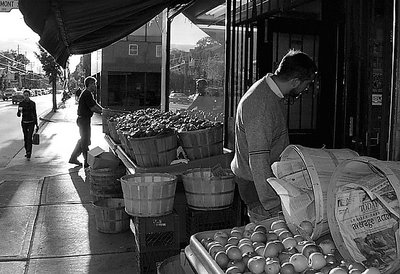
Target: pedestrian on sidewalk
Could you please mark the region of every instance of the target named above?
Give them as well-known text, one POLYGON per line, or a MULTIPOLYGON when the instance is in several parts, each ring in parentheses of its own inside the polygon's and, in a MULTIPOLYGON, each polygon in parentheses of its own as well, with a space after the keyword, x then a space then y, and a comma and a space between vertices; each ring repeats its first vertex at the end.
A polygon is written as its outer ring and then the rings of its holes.
POLYGON ((29 161, 32 153, 32 138, 34 131, 36 125, 36 132, 39 129, 38 124, 36 109, 36 104, 30 98, 30 90, 24 90, 23 92, 24 100, 19 103, 17 115, 18 117, 22 116, 21 124, 24 136, 24 145, 26 153, 25 156, 29 161))
POLYGON ((79 128, 80 138, 77 143, 74 150, 70 156, 69 163, 77 165, 81 165, 77 158, 82 154, 84 159, 84 166, 85 168, 89 166, 87 162, 87 155, 91 141, 91 118, 94 112, 101 114, 103 109, 94 99, 93 94, 96 90, 97 86, 97 82, 96 78, 89 76, 84 80, 85 88, 82 92, 79 98, 78 104, 77 119, 77 124, 79 128))

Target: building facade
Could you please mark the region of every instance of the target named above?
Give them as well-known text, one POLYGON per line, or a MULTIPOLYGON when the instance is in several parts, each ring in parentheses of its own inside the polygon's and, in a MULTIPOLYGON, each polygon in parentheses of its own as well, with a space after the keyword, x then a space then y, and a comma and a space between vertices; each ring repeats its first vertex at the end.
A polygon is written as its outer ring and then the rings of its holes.
POLYGON ((104 107, 131 110, 148 107, 159 107, 161 98, 161 26, 160 24, 161 16, 157 16, 138 30, 109 46, 91 53, 90 74, 98 79, 98 90, 97 99, 104 107))

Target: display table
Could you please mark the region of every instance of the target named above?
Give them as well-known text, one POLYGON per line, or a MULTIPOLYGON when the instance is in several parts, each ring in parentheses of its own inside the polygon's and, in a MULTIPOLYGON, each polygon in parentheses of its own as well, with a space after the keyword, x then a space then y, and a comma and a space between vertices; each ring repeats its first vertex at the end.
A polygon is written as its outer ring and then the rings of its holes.
POLYGON ((115 143, 109 135, 105 135, 105 139, 109 146, 111 151, 121 160, 126 167, 129 174, 142 173, 146 172, 151 173, 168 173, 173 174, 178 176, 178 181, 180 181, 180 175, 185 171, 189 169, 196 168, 209 168, 213 167, 219 163, 223 168, 230 168, 230 164, 233 158, 233 151, 224 148, 223 154, 201 159, 189 161, 188 163, 180 163, 168 166, 156 167, 148 167, 148 168, 137 166, 124 151, 121 145, 115 143))
POLYGON ((186 274, 209 274, 209 273, 190 248, 190 246, 187 246, 184 250, 181 255, 181 265, 183 269, 184 269, 186 274))

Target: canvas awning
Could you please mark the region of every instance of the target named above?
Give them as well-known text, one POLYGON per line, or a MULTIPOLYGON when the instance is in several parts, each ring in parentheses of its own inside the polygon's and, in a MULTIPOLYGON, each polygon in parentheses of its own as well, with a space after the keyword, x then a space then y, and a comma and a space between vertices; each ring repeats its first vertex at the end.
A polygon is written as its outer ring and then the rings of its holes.
POLYGON ((39 44, 50 53, 61 66, 65 67, 69 56, 72 54, 82 54, 89 53, 109 45, 133 32, 168 7, 172 7, 190 2, 187 0, 73 0, 19 0, 19 8, 24 17, 25 23, 40 36, 39 44))

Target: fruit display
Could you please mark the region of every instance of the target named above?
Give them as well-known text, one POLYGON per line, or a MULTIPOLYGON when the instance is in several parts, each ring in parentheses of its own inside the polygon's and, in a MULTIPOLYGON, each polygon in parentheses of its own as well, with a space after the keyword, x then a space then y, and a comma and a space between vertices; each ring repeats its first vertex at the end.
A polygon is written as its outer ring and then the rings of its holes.
MULTIPOLYGON (((333 240, 329 237, 325 237, 316 241, 307 239, 300 235, 293 235, 284 220, 276 220, 269 225, 250 223, 243 227, 235 227, 231 229, 210 232, 209 236, 198 239, 202 246, 221 269, 221 273, 274 274, 365 274, 380 273, 378 269, 373 267, 368 268, 361 263, 352 261, 343 260, 337 250, 333 240)), ((305 221, 304 226, 304 230, 311 234, 311 227, 305 221)))
POLYGON ((207 119, 198 112, 196 116, 194 111, 184 111, 175 113, 173 112, 162 112, 161 110, 153 108, 149 108, 145 109, 141 109, 128 114, 117 115, 111 118, 113 121, 117 122, 116 129, 125 132, 128 136, 128 138, 136 138, 157 136, 159 135, 186 131, 191 131, 209 128, 220 125, 222 123, 207 119))

